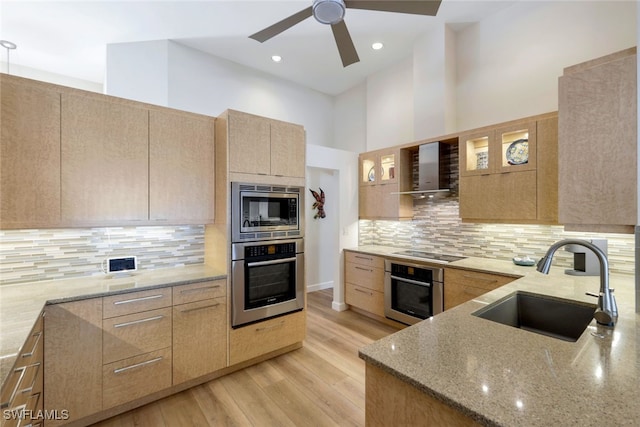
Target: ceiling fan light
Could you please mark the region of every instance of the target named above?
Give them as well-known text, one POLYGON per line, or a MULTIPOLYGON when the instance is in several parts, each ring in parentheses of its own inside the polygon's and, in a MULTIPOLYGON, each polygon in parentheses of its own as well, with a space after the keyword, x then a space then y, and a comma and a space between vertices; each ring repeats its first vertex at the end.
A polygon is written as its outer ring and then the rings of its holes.
POLYGON ((314 0, 313 7, 313 15, 316 20, 321 23, 333 25, 339 22, 344 18, 346 7, 343 0, 314 0))

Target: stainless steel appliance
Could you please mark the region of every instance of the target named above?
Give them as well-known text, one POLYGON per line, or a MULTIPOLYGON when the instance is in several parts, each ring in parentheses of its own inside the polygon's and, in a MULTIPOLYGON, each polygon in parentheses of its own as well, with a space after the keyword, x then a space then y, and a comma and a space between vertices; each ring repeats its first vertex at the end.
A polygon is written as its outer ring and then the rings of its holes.
POLYGON ((384 304, 385 316, 391 319, 407 324, 413 324, 442 312, 444 308, 443 285, 444 272, 443 268, 385 260, 384 304))
POLYGON ((243 325, 303 309, 304 305, 304 250, 303 239, 281 240, 267 242, 237 243, 232 244, 232 314, 232 327, 236 328, 243 325))
POLYGON ((242 183, 234 182, 231 186, 231 207, 232 215, 231 222, 233 243, 251 241, 281 239, 302 238, 304 234, 304 218, 302 214, 302 209, 304 201, 304 187, 295 187, 242 183))

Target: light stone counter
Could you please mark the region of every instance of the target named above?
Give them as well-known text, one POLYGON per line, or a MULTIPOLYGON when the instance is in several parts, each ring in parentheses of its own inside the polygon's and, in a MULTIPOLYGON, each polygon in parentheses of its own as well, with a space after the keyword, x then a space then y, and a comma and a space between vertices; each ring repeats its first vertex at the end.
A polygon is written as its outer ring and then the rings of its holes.
POLYGON ((45 304, 53 304, 71 301, 150 289, 226 278, 226 273, 215 270, 202 264, 148 271, 140 271, 133 275, 118 277, 99 276, 49 281, 43 281, 26 284, 6 285, 0 286, 0 381, 4 382, 16 359, 17 355, 45 304))
MULTIPOLYGON (((611 275, 611 287, 615 289, 619 310, 619 318, 615 328, 600 326, 593 320, 576 343, 568 342, 499 324, 470 314, 517 289, 595 304, 595 300, 584 293, 599 290, 599 277, 580 277, 565 275, 563 269, 553 268, 549 276, 538 273, 534 267, 519 267, 508 261, 468 258, 448 264, 452 267, 522 276, 522 277, 494 291, 389 336, 361 349, 360 356, 365 361, 410 384, 428 395, 444 402, 485 425, 518 426, 581 425, 640 425, 640 406, 637 402, 640 391, 640 314, 635 313, 634 276, 611 275)), ((399 249, 372 247, 353 248, 364 253, 383 255, 399 249)))

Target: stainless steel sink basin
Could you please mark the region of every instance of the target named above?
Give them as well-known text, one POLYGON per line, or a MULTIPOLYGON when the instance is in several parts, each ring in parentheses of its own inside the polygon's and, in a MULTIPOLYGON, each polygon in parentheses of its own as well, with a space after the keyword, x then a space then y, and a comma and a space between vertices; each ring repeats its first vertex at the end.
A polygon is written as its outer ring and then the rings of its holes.
POLYGON ((593 318, 596 306, 581 302, 554 298, 532 293, 517 291, 471 314, 472 315, 506 325, 571 342, 577 341, 593 318))

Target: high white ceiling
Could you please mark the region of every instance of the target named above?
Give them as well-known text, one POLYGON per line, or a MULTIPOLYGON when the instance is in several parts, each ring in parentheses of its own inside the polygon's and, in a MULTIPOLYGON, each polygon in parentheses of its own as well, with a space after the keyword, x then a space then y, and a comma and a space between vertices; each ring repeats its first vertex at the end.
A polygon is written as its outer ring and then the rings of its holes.
MULTIPOLYGON (((107 44, 168 39, 283 78, 325 93, 335 95, 363 81, 367 76, 411 55, 414 39, 436 26, 448 22, 456 30, 511 5, 515 1, 475 0, 444 0, 436 17, 347 9, 345 20, 360 57, 360 62, 343 69, 330 27, 318 23, 312 17, 262 44, 247 36, 311 5, 312 0, 269 1, 265 0, 204 1, 168 0, 144 1, 120 0, 51 1, 0 0, 0 39, 15 42, 19 47, 10 53, 10 64, 33 68, 99 83, 104 83, 107 44), (371 50, 371 44, 376 41, 384 42, 385 48, 379 51, 371 50), (283 56, 282 63, 275 63, 270 59, 273 54, 283 56)), ((0 58, 6 62, 6 50, 0 47, 0 58)))

